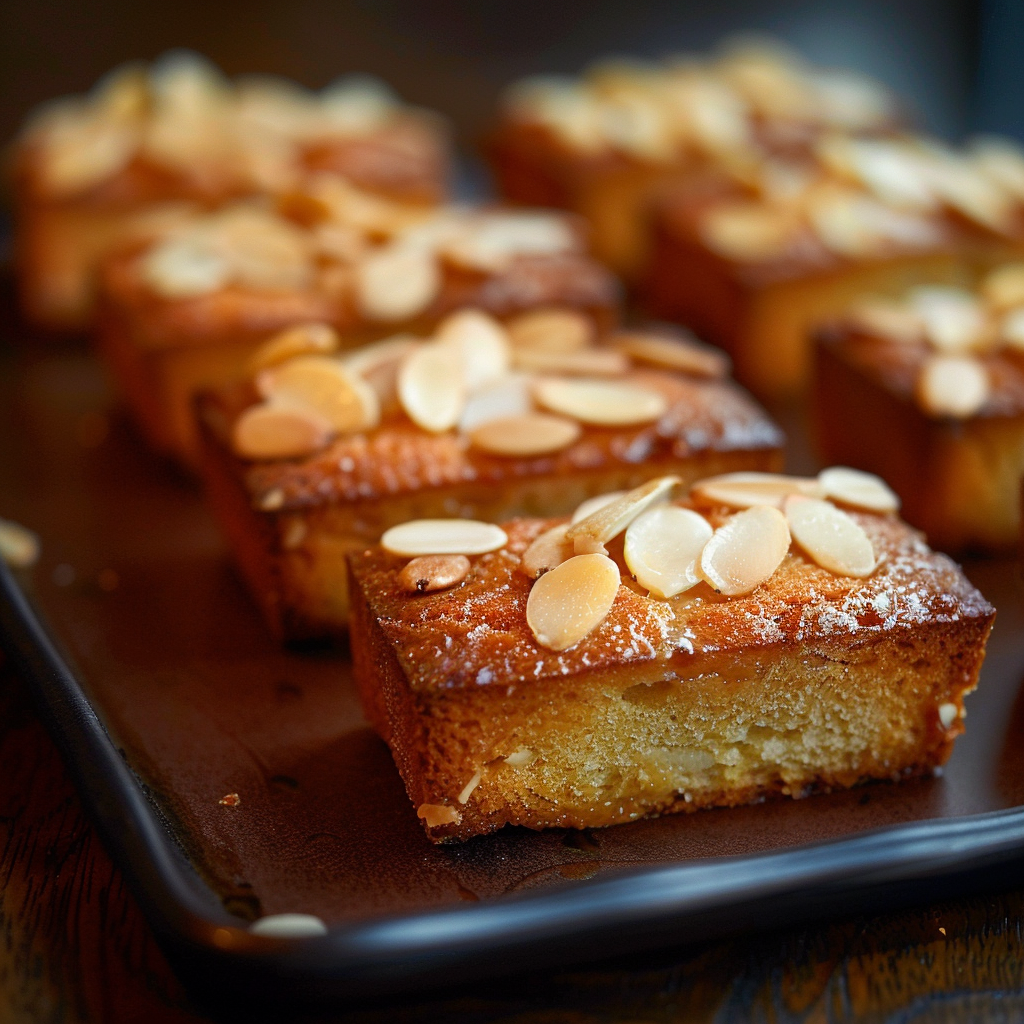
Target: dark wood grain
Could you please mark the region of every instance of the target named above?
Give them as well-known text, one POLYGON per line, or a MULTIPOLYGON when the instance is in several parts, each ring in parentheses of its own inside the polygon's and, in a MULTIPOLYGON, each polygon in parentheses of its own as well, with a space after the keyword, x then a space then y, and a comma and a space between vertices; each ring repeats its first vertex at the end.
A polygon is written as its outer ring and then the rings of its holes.
MULTIPOLYGON (((1024 1019, 1023 890, 1015 890, 945 902, 937 885, 936 902, 926 908, 738 939, 702 949, 693 947, 591 969, 522 978, 415 1003, 359 1009, 336 1019, 362 1024, 499 1021, 520 1024, 587 1024, 596 1022, 918 1020, 957 1022, 1024 1019)), ((135 1022, 181 1024, 209 1019, 190 1002, 171 972, 121 876, 98 841, 57 752, 31 706, 23 683, 8 666, 0 672, 0 1022, 135 1022)))

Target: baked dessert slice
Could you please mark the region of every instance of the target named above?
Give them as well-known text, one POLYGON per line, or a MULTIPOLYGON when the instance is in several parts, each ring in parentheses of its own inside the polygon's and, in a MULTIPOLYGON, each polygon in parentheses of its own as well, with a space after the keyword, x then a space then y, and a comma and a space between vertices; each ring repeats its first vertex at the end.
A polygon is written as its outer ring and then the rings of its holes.
POLYGON ((20 293, 26 313, 36 324, 57 329, 82 329, 91 321, 96 263, 110 247, 177 218, 185 206, 214 207, 238 196, 279 194, 322 172, 338 176, 364 191, 408 202, 435 204, 444 197, 448 174, 447 136, 440 117, 401 104, 381 83, 365 78, 344 79, 315 95, 288 81, 263 76, 231 82, 200 57, 176 51, 147 67, 132 64, 110 73, 88 96, 68 98, 49 105, 28 122, 14 153, 16 249, 20 293))
POLYGON ((731 43, 707 58, 675 57, 656 63, 608 62, 596 65, 577 79, 541 78, 520 81, 507 92, 498 125, 489 142, 489 155, 502 195, 513 202, 563 207, 584 216, 590 226, 594 253, 626 279, 635 279, 647 263, 647 204, 667 185, 710 167, 752 168, 770 155, 799 153, 824 132, 879 134, 891 131, 902 119, 895 99, 877 83, 851 73, 814 67, 773 41, 731 43))
POLYGON ((789 397, 805 388, 810 374, 810 334, 815 325, 840 313, 863 293, 895 295, 916 284, 961 282, 977 266, 991 266, 1024 248, 1024 153, 991 140, 959 153, 923 138, 853 139, 830 135, 819 140, 812 155, 799 160, 765 161, 752 176, 718 176, 665 195, 654 213, 654 254, 644 288, 654 314, 689 325, 731 353, 739 380, 762 396, 789 397))
POLYGON ((819 448, 825 457, 883 475, 900 493, 906 519, 925 531, 931 543, 946 550, 992 552, 1014 548, 1021 528, 1020 490, 1024 472, 1024 264, 1009 264, 987 274, 974 289, 921 287, 892 300, 864 299, 817 334, 813 403, 819 448))
POLYGON ((427 835, 434 843, 462 840, 513 824, 536 829, 600 827, 657 815, 739 804, 927 773, 944 762, 963 727, 963 697, 975 687, 995 612, 946 556, 935 553, 891 511, 894 497, 881 482, 849 470, 830 470, 814 481, 749 475, 698 484, 687 502, 664 502, 674 477, 652 482, 578 520, 517 519, 498 528, 480 522, 411 523, 385 534, 380 545, 351 555, 352 657, 365 714, 390 748, 427 835))
POLYGON ((314 331, 305 355, 294 331, 269 343, 254 381, 202 395, 198 405, 207 493, 243 575, 275 634, 292 640, 344 633, 350 613, 343 557, 376 542, 386 529, 412 518, 461 516, 498 521, 522 514, 563 515, 589 497, 672 472, 687 480, 731 470, 769 470, 781 467, 783 435, 754 401, 726 378, 727 364, 720 354, 681 339, 634 333, 614 335, 598 346, 595 323, 576 310, 548 309, 523 314, 503 324, 477 309, 453 314, 429 340, 399 336, 341 356, 325 355, 314 331))
POLYGON ((320 177, 276 203, 245 201, 196 218, 163 235, 109 255, 101 270, 97 336, 98 347, 152 448, 194 463, 197 445, 189 402, 198 389, 226 383, 243 373, 248 358, 271 335, 294 324, 313 320, 332 325, 347 348, 400 332, 428 333, 452 310, 475 305, 502 319, 543 306, 582 309, 607 328, 618 316, 619 284, 586 254, 579 224, 561 214, 447 206, 432 208, 371 196, 336 178, 320 177))

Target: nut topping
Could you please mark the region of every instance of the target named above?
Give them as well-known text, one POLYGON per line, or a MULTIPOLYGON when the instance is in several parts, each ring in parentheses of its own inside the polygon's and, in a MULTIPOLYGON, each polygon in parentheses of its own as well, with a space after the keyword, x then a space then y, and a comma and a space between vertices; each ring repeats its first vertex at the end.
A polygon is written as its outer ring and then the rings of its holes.
POLYGON ((239 457, 254 460, 301 458, 311 455, 325 447, 333 433, 330 423, 312 413, 301 408, 271 403, 263 403, 248 408, 233 425, 231 441, 232 448, 239 457))
POLYGON ((531 412, 533 408, 530 392, 531 380, 526 374, 512 372, 474 391, 469 397, 463 409, 458 425, 461 432, 470 433, 478 427, 493 420, 520 416, 531 412))
POLYGON ((598 509, 583 519, 571 524, 567 532, 567 539, 573 542, 577 554, 587 553, 595 551, 602 552, 604 544, 625 530, 632 521, 653 505, 666 499, 671 491, 680 481, 679 477, 671 475, 651 480, 598 509))
POLYGON ((538 644, 551 650, 562 651, 572 647, 599 626, 612 607, 620 584, 620 572, 614 561, 603 554, 584 554, 574 556, 542 575, 533 586, 528 597, 526 611, 527 622, 538 644))
POLYGON ((582 432, 579 424, 572 420, 541 413, 529 413, 491 420, 475 428, 469 435, 472 445, 493 454, 511 457, 527 457, 543 455, 563 450, 578 440, 582 432))
POLYGON ((980 284, 980 293, 987 303, 997 311, 1024 305, 1024 263, 1014 263, 999 267, 988 274, 980 284))
POLYGON ((861 526, 850 516, 827 501, 797 497, 786 500, 785 513, 793 540, 818 564, 834 574, 858 578, 868 576, 874 571, 877 561, 870 539, 861 526))
POLYGON ((950 702, 946 702, 939 705, 938 712, 939 719, 944 729, 950 729, 953 724, 959 716, 959 710, 956 704, 950 702))
POLYGON ((427 555, 414 558, 398 573, 398 584, 406 591, 412 593, 427 593, 451 588, 463 580, 470 570, 470 562, 463 554, 455 555, 427 555))
POLYGON ((435 828, 445 825, 458 824, 461 820, 461 813, 455 808, 445 805, 423 803, 417 807, 417 816, 423 820, 427 828, 435 828))
POLYGON ((434 336, 438 344, 449 345, 461 368, 466 389, 472 391, 499 378, 508 371, 510 363, 509 343, 504 328, 490 316, 478 310, 462 310, 448 317, 440 326, 434 336))
POLYGON ((293 326, 275 335, 262 344, 249 360, 248 373, 252 375, 301 355, 318 354, 328 355, 337 349, 339 342, 337 332, 330 325, 322 323, 310 323, 293 326))
POLYGON ((716 530, 705 546, 701 555, 699 573, 715 590, 728 596, 737 596, 749 593, 773 574, 787 554, 790 543, 790 534, 785 516, 775 507, 760 504, 737 513, 716 530))
POLYGON ((847 316, 852 324, 869 335, 902 344, 916 344, 925 341, 924 323, 914 310, 904 304, 889 300, 873 299, 859 303, 847 316))
POLYGON ((616 348, 630 358, 659 368, 670 369, 696 376, 717 379, 725 377, 729 373, 730 363, 728 356, 723 352, 687 339, 640 333, 620 332, 611 339, 616 348))
POLYGON ((561 309, 541 309, 519 315, 508 323, 507 330, 513 348, 534 350, 549 353, 566 353, 579 352, 591 346, 594 340, 594 326, 589 317, 575 310, 561 309))
POLYGON ((876 475, 845 467, 831 467, 818 474, 818 481, 824 496, 850 506, 880 513, 897 512, 900 506, 900 499, 882 479, 876 475))
POLYGON ((989 397, 991 389, 988 373, 984 365, 969 356, 933 355, 928 358, 921 368, 916 389, 918 401, 924 411, 932 416, 964 419, 972 416, 983 408, 989 397))
POLYGON ((435 258, 431 253, 418 248, 394 245, 378 251, 357 264, 355 281, 357 302, 361 312, 368 320, 395 321, 413 317, 424 311, 436 298, 441 288, 441 274, 435 258))
POLYGON ((524 574, 533 579, 554 568, 574 555, 573 543, 565 537, 570 524, 560 524, 542 533, 528 546, 522 557, 519 568, 524 574))
POLYGON ((458 423, 465 404, 466 392, 460 364, 452 358, 452 349, 442 344, 433 343, 422 346, 410 353, 400 366, 398 377, 398 391, 400 402, 407 415, 424 430, 439 433, 450 429, 458 423))
POLYGON ((630 523, 625 532, 624 557, 629 568, 639 583, 657 599, 668 599, 696 585, 700 580, 697 570, 697 564, 704 546, 713 535, 713 529, 704 517, 691 510, 672 505, 664 505, 649 509, 630 523))
POLYGON ((504 531, 498 526, 480 521, 464 519, 423 519, 406 522, 391 528, 384 533, 380 542, 384 549, 394 554, 410 557, 425 555, 473 555, 486 553, 505 546, 508 540, 504 531))
POLYGON ((592 497, 583 501, 572 514, 571 521, 574 524, 588 517, 593 513, 625 495, 626 491, 614 491, 592 497))
POLYGON ((958 288, 939 286, 928 286, 914 289, 911 295, 911 306, 923 323, 927 339, 937 351, 953 355, 968 352, 981 346, 984 340, 985 319, 983 307, 970 292, 958 288))
POLYGON ((701 225, 701 233, 708 246, 721 256, 741 262, 755 262, 779 257, 788 250, 798 226, 791 213, 753 203, 718 206, 706 213, 701 225))
POLYGON ((344 355, 343 364, 350 373, 363 379, 376 392, 381 408, 385 409, 397 402, 397 377, 401 362, 417 347, 418 341, 413 336, 402 334, 366 345, 344 355))
POLYGON ((337 431, 344 433, 373 429, 380 421, 380 409, 376 394, 362 379, 350 373, 340 360, 324 356, 309 355, 298 357, 278 366, 262 371, 256 378, 256 386, 261 395, 279 405, 289 405, 311 414, 325 421, 337 431))
POLYGON ((621 376, 629 370, 630 362, 623 353, 608 349, 596 349, 568 353, 550 352, 523 348, 513 352, 513 362, 518 369, 536 372, 574 376, 613 377, 621 376))
POLYGON ((823 494, 819 481, 813 479, 758 472, 737 472, 707 478, 694 484, 690 492, 694 498, 706 503, 720 504, 739 509, 760 505, 769 505, 780 509, 786 497, 795 494, 818 498, 823 494))
POLYGON ((668 402, 662 394, 631 383, 582 379, 548 378, 537 381, 534 390, 534 396, 538 403, 551 411, 572 417, 584 423, 601 426, 629 426, 645 424, 659 419, 668 410, 668 402))

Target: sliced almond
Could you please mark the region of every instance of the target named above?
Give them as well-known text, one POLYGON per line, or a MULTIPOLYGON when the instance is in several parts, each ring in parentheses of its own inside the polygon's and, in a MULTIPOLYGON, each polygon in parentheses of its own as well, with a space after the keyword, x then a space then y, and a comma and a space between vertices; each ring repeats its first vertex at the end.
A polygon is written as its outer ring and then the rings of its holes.
POLYGON ((603 554, 584 554, 572 557, 539 577, 532 588, 527 603, 526 614, 527 622, 538 644, 551 650, 560 651, 570 648, 586 637, 605 619, 615 600, 620 582, 620 572, 614 561, 603 554))
POLYGON ((417 807, 417 816, 423 820, 427 828, 431 829, 446 825, 457 824, 461 822, 461 813, 455 808, 446 805, 423 803, 417 807))
POLYGON ((521 415, 492 420, 474 429, 470 434, 470 441, 475 447, 493 454, 510 457, 531 457, 560 451, 570 446, 580 437, 582 430, 577 421, 541 413, 528 413, 521 415))
POLYGON ((569 376, 616 377, 624 375, 630 368, 629 359, 622 353, 608 349, 595 349, 579 352, 564 353, 525 349, 520 349, 513 352, 513 364, 520 370, 552 374, 560 374, 569 376))
POLYGON ((337 332, 330 325, 322 323, 309 323, 297 325, 275 335, 260 346, 250 359, 247 365, 249 375, 254 375, 260 371, 277 365, 300 355, 319 354, 330 354, 337 349, 339 342, 337 332))
POLYGON ((534 396, 538 404, 551 411, 572 417, 584 423, 601 426, 635 426, 655 421, 667 412, 668 402, 663 394, 638 385, 624 382, 560 378, 539 379, 534 388, 534 396))
POLYGON ((902 344, 916 344, 925 341, 925 332, 924 323, 918 314, 907 304, 883 299, 872 299, 861 302, 847 314, 848 321, 867 335, 902 344))
POLYGON ((540 309, 517 316, 507 324, 508 335, 513 348, 564 354, 583 351, 592 345, 595 339, 595 329, 591 318, 576 310, 564 309, 540 309))
POLYGON ((470 570, 470 562, 463 554, 454 555, 430 555, 413 558, 398 574, 398 584, 404 590, 411 593, 427 593, 451 588, 463 580, 470 570))
POLYGON ((531 393, 533 379, 526 374, 511 372, 472 392, 466 402, 459 420, 459 429, 465 433, 470 433, 478 427, 493 420, 528 414, 533 408, 531 393))
POLYGON ((40 549, 39 540, 35 533, 18 523, 7 519, 0 519, 0 558, 10 566, 19 569, 28 568, 37 561, 40 549))
POLYGON ((576 236, 563 216, 550 213, 504 211, 479 215, 442 246, 442 251, 446 258, 459 266, 472 270, 491 273, 503 271, 517 256, 532 255, 546 255, 578 249, 576 236))
POLYGON ((536 753, 530 748, 524 746, 518 748, 512 753, 504 757, 504 762, 512 767, 525 767, 532 763, 537 757, 536 753))
POLYGON ((715 590, 728 596, 739 596, 750 592, 773 575, 787 554, 791 542, 786 518, 778 508, 760 504, 737 513, 716 530, 705 546, 701 555, 699 573, 715 590))
POLYGON ((499 549, 507 543, 508 538, 504 531, 496 525, 476 520, 460 519, 422 519, 407 522, 391 528, 383 534, 380 543, 384 549, 394 554, 410 557, 425 555, 476 555, 499 549))
POLYGON ((436 299, 441 287, 441 273, 433 253, 412 247, 390 246, 357 263, 355 275, 356 299, 361 313, 369 320, 396 321, 414 317, 425 310, 436 299))
POLYGON ((466 392, 461 365, 448 346, 428 343, 413 351, 401 364, 398 374, 398 395, 405 413, 421 428, 438 434, 450 429, 458 423, 466 401, 466 392))
POLYGON ((630 523, 625 532, 624 555, 626 563, 640 585, 648 589, 652 597, 666 599, 688 590, 700 581, 697 568, 702 550, 714 532, 707 520, 696 512, 673 505, 664 505, 649 509, 630 523))
POLYGON ((551 528, 539 535, 527 548, 522 557, 519 568, 524 574, 533 579, 554 568, 574 555, 573 543, 565 537, 570 524, 562 524, 551 528))
POLYGON ((952 355, 965 353, 981 347, 985 339, 986 318, 984 309, 978 299, 971 293, 963 289, 943 286, 927 286, 914 289, 910 296, 912 307, 923 323, 926 337, 930 344, 940 352, 952 355))
POLYGON ((201 235, 171 238, 154 246, 142 257, 140 269, 143 280, 155 294, 170 299, 183 299, 212 293, 226 286, 231 278, 231 266, 225 254, 210 240, 201 235))
POLYGON ((344 433, 373 429, 380 422, 380 408, 376 393, 362 379, 348 371, 340 360, 325 356, 305 355, 260 372, 256 378, 257 389, 263 397, 273 400, 275 404, 287 404, 316 415, 338 431, 344 433))
POLYGON ((788 251, 799 228, 799 223, 790 212, 759 204, 745 203, 718 207, 709 211, 702 220, 700 227, 702 238, 713 251, 726 258, 740 262, 756 262, 779 257, 788 251))
POLYGON ((457 800, 460 804, 466 804, 482 780, 482 773, 478 769, 470 778, 458 795, 457 800))
POLYGON ((362 347, 343 356, 343 364, 350 373, 363 379, 374 390, 383 411, 398 402, 397 383, 399 369, 402 362, 418 346, 418 340, 410 335, 398 335, 362 347))
POLYGON ((612 337, 611 342, 618 350, 634 360, 661 368, 674 370, 695 376, 717 379, 727 376, 730 370, 730 360, 725 353, 683 338, 674 338, 653 334, 621 332, 612 337))
POLYGON ((950 702, 946 702, 939 705, 938 710, 938 715, 941 723, 944 729, 950 729, 953 724, 959 716, 959 710, 956 704, 950 702))
POLYGON ((588 517, 595 512, 624 496, 627 491, 613 491, 584 500, 575 510, 570 521, 574 524, 588 517))
POLYGON ((919 404, 925 412, 936 417, 969 418, 983 408, 991 393, 991 385, 986 367, 977 360, 967 356, 933 355, 922 365, 917 382, 916 393, 919 404))
POLYGON ((980 293, 986 302, 997 311, 1005 310, 1024 305, 1024 263, 1014 263, 999 267, 988 274, 980 284, 980 293))
POLYGON ((510 364, 510 353, 507 335, 502 325, 489 315, 478 310, 469 309, 457 312, 444 320, 435 333, 434 337, 437 343, 451 346, 462 366, 462 375, 466 388, 472 391, 499 378, 508 371, 510 364))
POLYGON ((571 524, 566 537, 573 542, 577 554, 603 550, 603 545, 625 530, 632 521, 650 507, 666 499, 674 487, 680 483, 679 477, 672 475, 650 480, 613 501, 600 507, 585 518, 571 524))
POLYGON ((860 578, 870 575, 875 569, 877 561, 870 539, 862 527, 848 514, 824 500, 801 498, 786 500, 785 514, 793 540, 820 566, 837 575, 860 578))
POLYGON ((692 485, 691 495, 700 502, 724 505, 733 508, 741 509, 761 505, 770 505, 779 509, 787 496, 797 494, 812 497, 821 497, 823 493, 819 482, 814 479, 759 472, 737 472, 704 479, 692 485))
POLYGON ((331 439, 333 432, 331 425, 323 419, 300 408, 265 403, 249 407, 236 421, 232 430, 232 448, 239 457, 255 460, 269 460, 307 457, 322 449, 331 439))
POLYGON ((999 329, 998 338, 1006 347, 1019 351, 1024 351, 1024 306, 1008 311, 999 329))
POLYGON ((900 499, 884 481, 876 475, 846 467, 831 467, 820 472, 817 478, 824 496, 854 507, 880 513, 895 512, 900 508, 900 499))

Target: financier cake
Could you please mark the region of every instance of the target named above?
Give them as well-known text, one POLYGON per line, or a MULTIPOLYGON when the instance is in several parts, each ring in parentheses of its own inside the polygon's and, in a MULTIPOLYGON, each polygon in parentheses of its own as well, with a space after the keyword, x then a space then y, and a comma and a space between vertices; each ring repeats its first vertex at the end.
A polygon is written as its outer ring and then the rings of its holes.
POLYGON ((607 826, 656 815, 739 804, 927 773, 944 762, 963 727, 963 697, 976 686, 994 611, 949 558, 935 553, 895 514, 895 495, 876 477, 836 467, 812 479, 743 474, 698 482, 686 501, 667 501, 679 478, 663 476, 628 493, 589 503, 570 519, 516 519, 502 526, 461 520, 415 521, 387 531, 378 545, 350 556, 353 664, 365 714, 390 747, 417 814, 433 842, 462 840, 513 824, 534 828, 607 826))
POLYGON ((258 355, 247 381, 202 395, 198 408, 206 490, 251 590, 275 633, 291 640, 343 632, 349 618, 344 555, 375 543, 386 529, 411 518, 463 516, 501 521, 516 515, 565 515, 587 498, 671 472, 689 481, 714 473, 781 468, 783 435, 758 405, 727 378, 728 363, 720 353, 685 339, 655 333, 617 332, 599 339, 598 323, 577 309, 549 308, 522 313, 503 324, 478 308, 454 313, 428 338, 401 335, 349 352, 332 353, 336 337, 326 325, 305 325, 273 338, 258 355))

